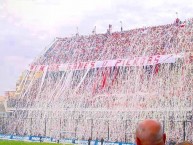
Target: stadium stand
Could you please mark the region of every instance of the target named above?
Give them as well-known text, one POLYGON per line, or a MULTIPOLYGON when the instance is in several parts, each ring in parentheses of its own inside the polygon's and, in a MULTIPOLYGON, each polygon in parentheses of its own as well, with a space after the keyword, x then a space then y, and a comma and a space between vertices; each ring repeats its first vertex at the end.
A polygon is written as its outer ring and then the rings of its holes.
POLYGON ((5 102, 5 97, 4 96, 0 96, 0 117, 4 117, 6 113, 5 102))
POLYGON ((179 141, 183 140, 183 127, 186 131, 185 138, 189 139, 193 138, 193 134, 191 131, 193 128, 192 118, 193 102, 193 64, 193 19, 189 19, 183 22, 151 27, 147 27, 125 31, 91 35, 87 36, 77 36, 66 38, 57 38, 45 52, 36 59, 22 75, 15 93, 15 97, 8 100, 7 104, 10 110, 14 110, 13 114, 3 123, 6 124, 4 131, 11 134, 14 133, 22 135, 27 134, 51 136, 63 138, 102 138, 113 141, 133 141, 134 137, 135 124, 139 121, 146 118, 155 118, 163 122, 165 131, 169 138, 179 141), (116 64, 112 65, 115 60, 116 64))
POLYGON ((0 102, 0 113, 5 112, 5 107, 3 102, 0 102))

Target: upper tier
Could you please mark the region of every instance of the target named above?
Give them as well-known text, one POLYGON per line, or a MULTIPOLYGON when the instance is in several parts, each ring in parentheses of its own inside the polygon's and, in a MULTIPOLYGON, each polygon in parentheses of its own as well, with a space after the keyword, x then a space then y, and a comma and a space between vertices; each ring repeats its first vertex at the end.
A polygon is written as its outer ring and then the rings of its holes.
POLYGON ((186 25, 181 25, 171 24, 159 26, 135 29, 121 32, 115 32, 111 34, 100 34, 85 36, 77 36, 66 38, 58 38, 52 46, 41 56, 33 63, 37 65, 40 64, 48 65, 52 64, 71 63, 79 61, 86 61, 116 59, 118 58, 123 59, 127 58, 130 56, 149 56, 159 54, 168 54, 175 53, 193 51, 193 19, 190 19, 182 23, 186 25))

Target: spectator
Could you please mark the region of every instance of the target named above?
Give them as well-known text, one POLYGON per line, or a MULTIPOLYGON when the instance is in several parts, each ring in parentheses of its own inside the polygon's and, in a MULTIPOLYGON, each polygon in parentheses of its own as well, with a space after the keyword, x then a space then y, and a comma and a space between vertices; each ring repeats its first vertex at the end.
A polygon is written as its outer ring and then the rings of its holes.
POLYGON ((101 138, 101 145, 103 145, 104 141, 104 138, 101 138))
POLYGON ((91 145, 91 142, 92 140, 90 136, 88 140, 88 145, 91 145))
POLYGON ((154 120, 152 120, 148 119, 148 120, 143 121, 138 124, 136 132, 136 144, 139 145, 165 145, 166 137, 167 136, 163 133, 161 125, 158 121, 154 120))

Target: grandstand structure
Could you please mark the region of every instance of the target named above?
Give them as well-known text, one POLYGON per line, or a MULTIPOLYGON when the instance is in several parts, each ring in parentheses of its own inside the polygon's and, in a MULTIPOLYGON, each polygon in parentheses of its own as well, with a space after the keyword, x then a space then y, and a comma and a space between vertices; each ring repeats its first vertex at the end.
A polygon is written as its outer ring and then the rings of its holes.
POLYGON ((5 101, 4 97, 2 96, 0 96, 0 117, 4 117, 5 113, 6 114, 5 101))
POLYGON ((57 38, 32 62, 27 70, 22 75, 18 82, 14 98, 10 98, 7 102, 8 110, 13 112, 3 122, 3 132, 9 134, 15 133, 21 135, 39 135, 50 136, 64 138, 102 138, 113 141, 133 141, 136 123, 146 118, 152 118, 160 120, 163 124, 163 128, 169 138, 173 138, 177 140, 189 139, 193 139, 193 117, 193 23, 193 19, 188 19, 181 24, 177 23, 158 26, 135 29, 126 31, 103 34, 97 34, 86 36, 78 36, 63 38, 57 38))

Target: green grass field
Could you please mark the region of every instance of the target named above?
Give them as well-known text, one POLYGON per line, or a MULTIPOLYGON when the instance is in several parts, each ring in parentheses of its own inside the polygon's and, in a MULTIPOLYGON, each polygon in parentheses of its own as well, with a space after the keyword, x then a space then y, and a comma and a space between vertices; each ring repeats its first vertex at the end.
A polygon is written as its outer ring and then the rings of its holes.
POLYGON ((62 145, 62 144, 48 143, 40 142, 42 143, 36 142, 30 142, 16 141, 2 140, 0 140, 0 145, 62 145))

